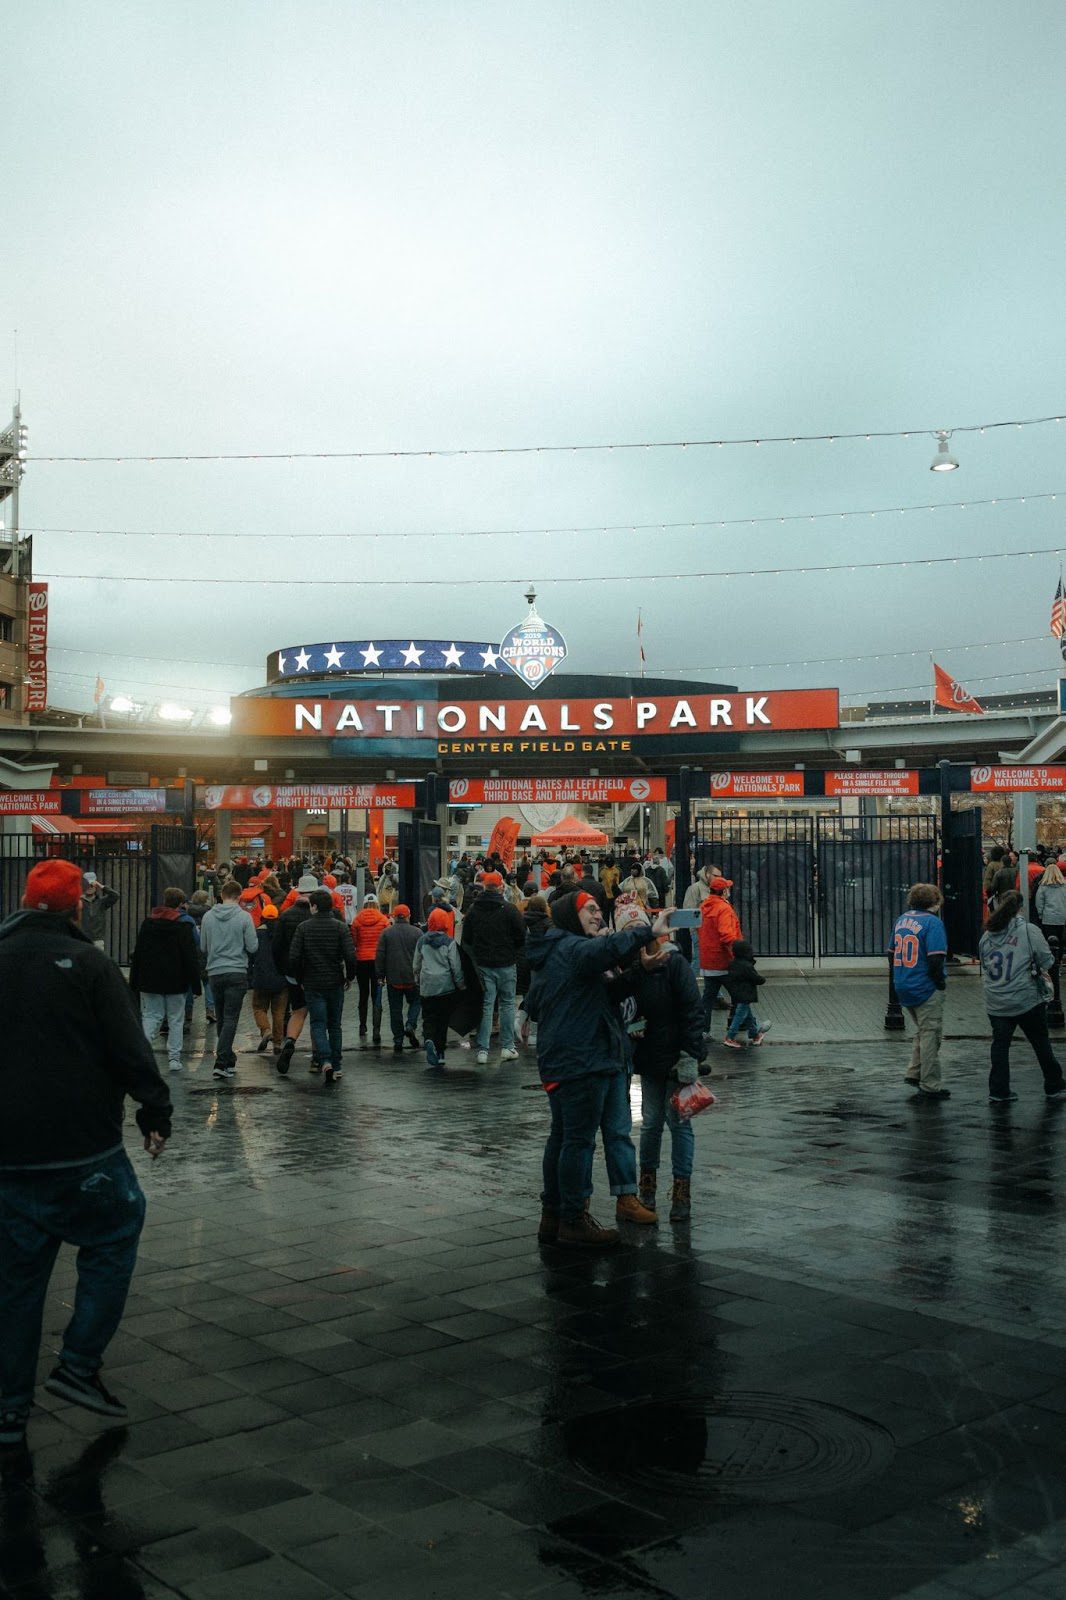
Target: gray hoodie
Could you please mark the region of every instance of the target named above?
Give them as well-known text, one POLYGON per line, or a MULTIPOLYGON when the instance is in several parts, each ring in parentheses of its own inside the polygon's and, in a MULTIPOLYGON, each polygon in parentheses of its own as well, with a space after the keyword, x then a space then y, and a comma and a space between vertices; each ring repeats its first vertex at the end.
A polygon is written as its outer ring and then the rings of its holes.
POLYGON ((241 972, 247 974, 249 957, 254 957, 258 952, 258 939, 252 918, 236 901, 228 900, 213 907, 204 915, 200 928, 201 948, 209 977, 219 973, 241 972))
POLYGON ((1049 997, 1042 982, 1038 982, 1029 971, 1033 959, 1044 973, 1053 966, 1053 957, 1044 934, 1018 914, 1002 931, 982 934, 979 947, 985 1007, 990 1016, 1018 1016, 1031 1010, 1049 997))
POLYGON ((459 951, 454 941, 446 932, 435 932, 423 934, 415 948, 413 960, 413 971, 422 996, 435 996, 450 993, 465 986, 459 951))

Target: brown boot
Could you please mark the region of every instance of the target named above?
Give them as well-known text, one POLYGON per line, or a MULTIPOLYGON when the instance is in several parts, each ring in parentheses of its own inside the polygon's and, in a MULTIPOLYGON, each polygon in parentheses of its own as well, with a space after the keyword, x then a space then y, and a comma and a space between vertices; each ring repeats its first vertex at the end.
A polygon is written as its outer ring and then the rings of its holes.
POLYGON ((620 1243, 620 1236, 617 1229, 603 1229, 587 1211, 576 1222, 560 1219, 556 1242, 561 1246, 593 1248, 603 1248, 615 1246, 620 1243))
POLYGON ((639 1179, 639 1199, 646 1208, 654 1210, 656 1201, 657 1175, 656 1171, 642 1168, 639 1179))
POLYGON ((671 1197, 671 1207, 669 1215, 670 1222, 679 1222, 688 1221, 691 1215, 690 1180, 675 1178, 673 1182, 671 1197))
POLYGON ((642 1225, 653 1225, 658 1223, 657 1212, 652 1208, 645 1206, 637 1195, 620 1195, 616 1202, 616 1220, 629 1222, 642 1225))
POLYGON ((544 1207, 542 1211, 537 1236, 539 1243, 553 1243, 557 1240, 560 1222, 559 1214, 544 1207))

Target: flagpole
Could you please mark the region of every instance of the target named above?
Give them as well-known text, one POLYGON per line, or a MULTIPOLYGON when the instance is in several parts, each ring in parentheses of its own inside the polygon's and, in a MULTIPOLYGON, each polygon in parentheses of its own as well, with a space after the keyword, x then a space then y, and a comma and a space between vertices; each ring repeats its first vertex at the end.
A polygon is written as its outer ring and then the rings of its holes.
POLYGON ((929 657, 930 665, 930 703, 929 714, 931 718, 935 715, 935 694, 936 688, 935 665, 931 652, 929 657))

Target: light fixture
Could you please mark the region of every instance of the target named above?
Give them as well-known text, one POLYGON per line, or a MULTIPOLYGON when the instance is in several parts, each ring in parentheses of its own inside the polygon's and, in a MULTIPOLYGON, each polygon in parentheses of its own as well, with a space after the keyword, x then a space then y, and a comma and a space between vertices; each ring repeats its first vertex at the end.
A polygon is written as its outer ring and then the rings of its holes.
POLYGON ((949 452, 948 443, 951 435, 949 430, 937 430, 935 436, 937 440, 937 453, 930 466, 930 470, 936 472, 947 472, 959 469, 959 461, 949 452))
POLYGON ((128 714, 132 712, 134 708, 134 703, 129 697, 122 695, 111 698, 110 702, 110 710, 117 713, 124 714, 128 714))
POLYGON ((195 714, 192 710, 173 703, 162 703, 157 711, 160 719, 172 722, 186 722, 191 720, 195 714))
POLYGON ((208 719, 211 724, 218 727, 226 727, 232 722, 232 713, 227 707, 213 707, 210 712, 208 719))

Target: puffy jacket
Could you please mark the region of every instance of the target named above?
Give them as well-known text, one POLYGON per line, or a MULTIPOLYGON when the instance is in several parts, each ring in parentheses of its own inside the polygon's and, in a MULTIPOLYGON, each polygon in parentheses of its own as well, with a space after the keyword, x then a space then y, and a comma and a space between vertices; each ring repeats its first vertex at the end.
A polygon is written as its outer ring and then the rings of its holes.
POLYGON ((131 988, 146 994, 182 994, 190 989, 195 995, 201 992, 199 952, 193 922, 182 919, 177 909, 156 907, 141 925, 131 957, 129 980, 131 988))
POLYGON ((375 959, 376 976, 386 981, 391 987, 408 989, 416 987, 413 965, 414 950, 422 936, 419 930, 403 919, 393 922, 382 934, 378 943, 375 959))
POLYGON ((538 1022, 537 1048, 540 1077, 546 1084, 597 1074, 627 1071, 628 1047, 619 1009, 606 982, 606 973, 655 937, 648 925, 634 925, 618 933, 593 938, 571 933, 548 923, 539 931, 529 931, 527 953, 534 978, 525 1008, 538 1022))
POLYGON ((497 890, 484 890, 464 917, 462 928, 462 945, 479 967, 501 968, 515 965, 525 943, 525 930, 521 914, 516 907, 507 903, 497 890))
POLYGON ((274 956, 274 943, 277 931, 275 923, 264 921, 257 930, 258 951, 252 962, 251 984, 253 991, 263 994, 277 994, 286 989, 287 983, 283 974, 279 973, 274 956))
POLYGON ((719 894, 709 893, 700 906, 702 921, 698 931, 700 966, 702 971, 726 972, 732 959, 732 944, 742 938, 741 924, 732 905, 719 894))
POLYGON ((250 886, 242 891, 238 903, 241 909, 247 912, 252 917, 253 925, 257 930, 262 920, 263 908, 267 903, 271 903, 269 895, 260 886, 250 886))
POLYGON ((754 1005, 758 997, 758 988, 767 980, 757 971, 751 946, 741 939, 734 946, 734 953, 725 977, 724 985, 733 1002, 754 1005))
POLYGON ((1041 884, 1036 891, 1035 904, 1037 915, 1041 923, 1051 926, 1060 926, 1066 923, 1066 884, 1041 884))
POLYGON ((315 913, 298 925, 289 950, 289 966, 305 989, 323 991, 336 989, 354 978, 356 969, 355 950, 350 931, 342 916, 331 913, 315 913))
POLYGON ((389 924, 389 917, 377 907, 364 905, 357 914, 352 924, 352 929, 357 959, 361 961, 368 961, 374 959, 381 936, 389 924))
POLYGON ((422 996, 435 996, 450 993, 465 986, 459 951, 453 939, 443 931, 421 935, 415 948, 413 958, 413 973, 422 996))
POLYGON ((125 1095, 141 1102, 136 1119, 143 1134, 155 1131, 169 1138, 171 1113, 169 1091, 158 1070, 129 989, 118 967, 66 918, 49 912, 19 911, 0 924, 0 1013, 4 1020, 4 1049, 0 1053, 0 1168, 64 1167, 96 1162, 122 1148, 125 1095))
POLYGON ((300 896, 290 908, 280 914, 274 934, 273 951, 274 961, 278 971, 283 975, 294 976, 290 961, 290 950, 297 928, 311 916, 309 903, 305 896, 300 896))
POLYGON ((707 1052, 703 1037, 704 1019, 700 990, 690 963, 674 950, 664 963, 648 970, 638 961, 634 962, 616 983, 615 992, 632 999, 633 1018, 629 1024, 634 1071, 644 1076, 667 1078, 683 1052, 702 1062, 707 1052), (633 1031, 634 1022, 643 1022, 643 1030, 638 1034, 633 1031))

